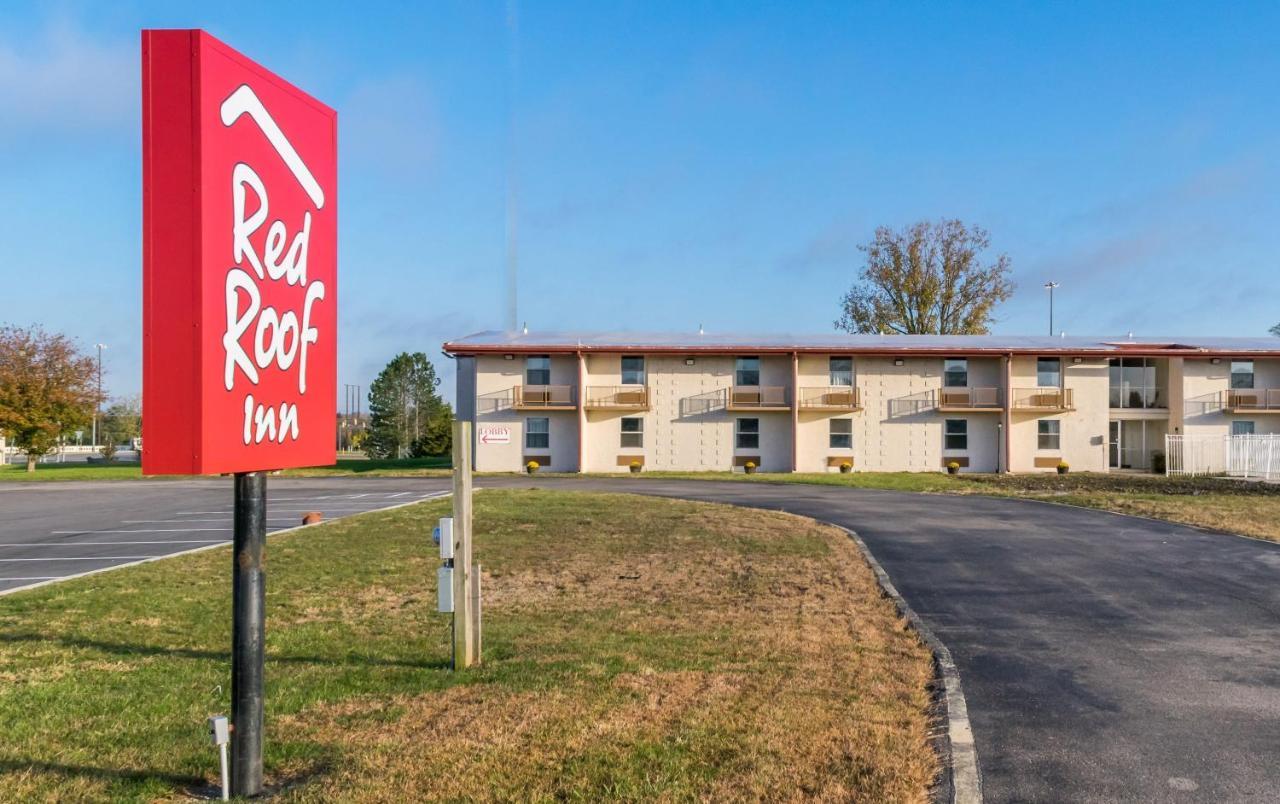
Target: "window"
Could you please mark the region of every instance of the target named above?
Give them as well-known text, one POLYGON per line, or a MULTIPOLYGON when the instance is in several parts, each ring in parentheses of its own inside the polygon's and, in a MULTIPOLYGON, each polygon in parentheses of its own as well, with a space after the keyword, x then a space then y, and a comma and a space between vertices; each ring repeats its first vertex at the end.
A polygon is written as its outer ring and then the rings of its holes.
POLYGON ((944 388, 968 387, 967 359, 948 359, 944 361, 944 388))
POLYGON ((1061 358, 1046 358, 1042 357, 1037 359, 1037 386, 1043 388, 1061 388, 1061 358))
POLYGON ((549 419, 544 417, 526 418, 525 435, 525 448, 530 449, 549 449, 549 419))
POLYGON ((530 356, 526 358, 525 379, 526 385, 537 386, 546 386, 551 384, 550 357, 542 354, 542 356, 530 356))
POLYGON ((834 449, 853 449, 852 425, 852 419, 838 419, 830 419, 829 432, 829 448, 834 449))
POLYGON ((621 429, 620 446, 623 448, 643 448, 643 430, 644 420, 640 417, 625 417, 620 420, 621 424, 621 429))
POLYGON ((758 357, 740 357, 736 359, 735 372, 735 386, 758 386, 760 378, 760 362, 758 357))
POLYGON ((829 362, 829 385, 835 387, 853 387, 853 359, 849 357, 830 357, 829 362))
POLYGON ((1255 378, 1253 361, 1232 361, 1231 366, 1230 387, 1233 389, 1253 389, 1255 378))
POLYGON ((1109 362, 1110 408, 1165 408, 1164 396, 1158 385, 1156 360, 1147 358, 1111 358, 1109 362))
POLYGON ((735 449, 759 449, 759 419, 753 418, 741 418, 736 420, 736 426, 735 449))
POLYGON ((949 419, 945 421, 944 449, 949 450, 967 450, 967 420, 959 420, 949 419))
POLYGON ((1045 450, 1056 450, 1060 449, 1060 421, 1056 420, 1040 420, 1038 423, 1038 449, 1045 450))
POLYGON ((1235 436, 1246 435, 1255 435, 1255 421, 1248 421, 1238 420, 1231 423, 1231 435, 1235 436))
POLYGON ((645 358, 642 356, 623 356, 621 359, 621 380, 623 385, 644 385, 646 381, 645 370, 645 358))

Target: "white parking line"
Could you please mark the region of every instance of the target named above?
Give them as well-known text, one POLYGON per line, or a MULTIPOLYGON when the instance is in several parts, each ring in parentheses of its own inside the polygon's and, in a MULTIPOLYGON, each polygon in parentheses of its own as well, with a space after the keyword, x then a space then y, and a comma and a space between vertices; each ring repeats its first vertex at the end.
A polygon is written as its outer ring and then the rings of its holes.
MULTIPOLYGON (((166 524, 200 522, 225 522, 226 518, 204 518, 202 519, 177 519, 155 520, 122 520, 122 524, 166 524)), ((295 518, 268 518, 266 522, 294 522, 295 518)))
POLYGON ((83 542, 47 543, 16 543, 0 544, 0 549, 22 547, 47 547, 60 548, 90 546, 137 545, 156 544, 162 545, 177 544, 199 544, 222 543, 229 540, 223 539, 204 539, 200 540, 169 540, 135 541, 83 542))
POLYGON ((135 560, 149 558, 154 558, 154 556, 102 556, 98 557, 49 557, 27 558, 8 558, 0 559, 0 563, 26 562, 49 561, 103 561, 126 560, 135 560))
POLYGON ((110 529, 86 531, 67 530, 49 532, 53 535, 88 535, 112 533, 152 533, 175 532, 179 533, 188 532, 206 531, 215 532, 233 530, 229 527, 219 528, 209 528, 201 527, 195 528, 149 529, 110 529))
POLYGON ((0 578, 0 583, 12 581, 40 581, 57 579, 63 576, 27 576, 25 577, 8 577, 0 578))

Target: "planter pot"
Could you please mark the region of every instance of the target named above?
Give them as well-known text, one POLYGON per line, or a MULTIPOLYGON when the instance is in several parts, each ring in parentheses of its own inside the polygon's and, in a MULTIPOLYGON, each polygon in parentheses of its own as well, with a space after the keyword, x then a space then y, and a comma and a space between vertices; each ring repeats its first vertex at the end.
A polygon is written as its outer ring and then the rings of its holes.
POLYGON ((852 467, 847 465, 841 465, 839 468, 840 473, 846 474, 851 473, 852 467))
POLYGON ((954 467, 948 466, 947 469, 948 474, 953 475, 959 475, 960 467, 954 467))
POLYGON ((746 474, 754 474, 756 471, 756 467, 752 466, 745 466, 744 470, 746 474))
POLYGON ((527 473, 531 475, 534 474, 538 471, 538 467, 531 466, 526 468, 527 473))
POLYGON ((631 465, 630 468, 630 472, 634 474, 640 473, 642 469, 642 466, 636 465, 631 465))
POLYGON ((1066 475, 1069 471, 1069 467, 1061 466, 1057 466, 1057 473, 1060 475, 1066 475))

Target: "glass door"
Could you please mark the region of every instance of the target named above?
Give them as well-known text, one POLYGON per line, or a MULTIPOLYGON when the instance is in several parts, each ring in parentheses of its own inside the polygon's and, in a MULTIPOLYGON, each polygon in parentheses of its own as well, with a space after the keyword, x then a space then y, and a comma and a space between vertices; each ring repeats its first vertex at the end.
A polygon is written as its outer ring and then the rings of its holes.
POLYGON ((1109 468, 1120 468, 1120 421, 1111 421, 1109 424, 1109 468))

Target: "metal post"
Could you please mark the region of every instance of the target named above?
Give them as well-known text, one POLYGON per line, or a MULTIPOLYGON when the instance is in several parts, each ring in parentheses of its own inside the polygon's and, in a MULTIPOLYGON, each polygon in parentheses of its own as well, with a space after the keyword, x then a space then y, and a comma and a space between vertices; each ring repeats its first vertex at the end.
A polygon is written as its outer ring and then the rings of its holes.
POLYGON ((1050 281, 1043 286, 1049 290, 1049 334, 1051 338, 1054 334, 1054 290, 1061 285, 1056 282, 1050 281))
POLYGON ((105 344, 96 344, 97 354, 97 397, 95 400, 95 406, 92 423, 92 446, 97 447, 97 420, 100 409, 101 399, 102 377, 102 350, 107 348, 105 344))
POLYGON ((266 530, 266 475, 262 471, 235 474, 234 503, 232 670, 231 684, 232 704, 232 793, 236 796, 256 796, 262 792, 263 767, 262 760, 264 698, 263 686, 265 621, 265 581, 264 558, 266 530))

